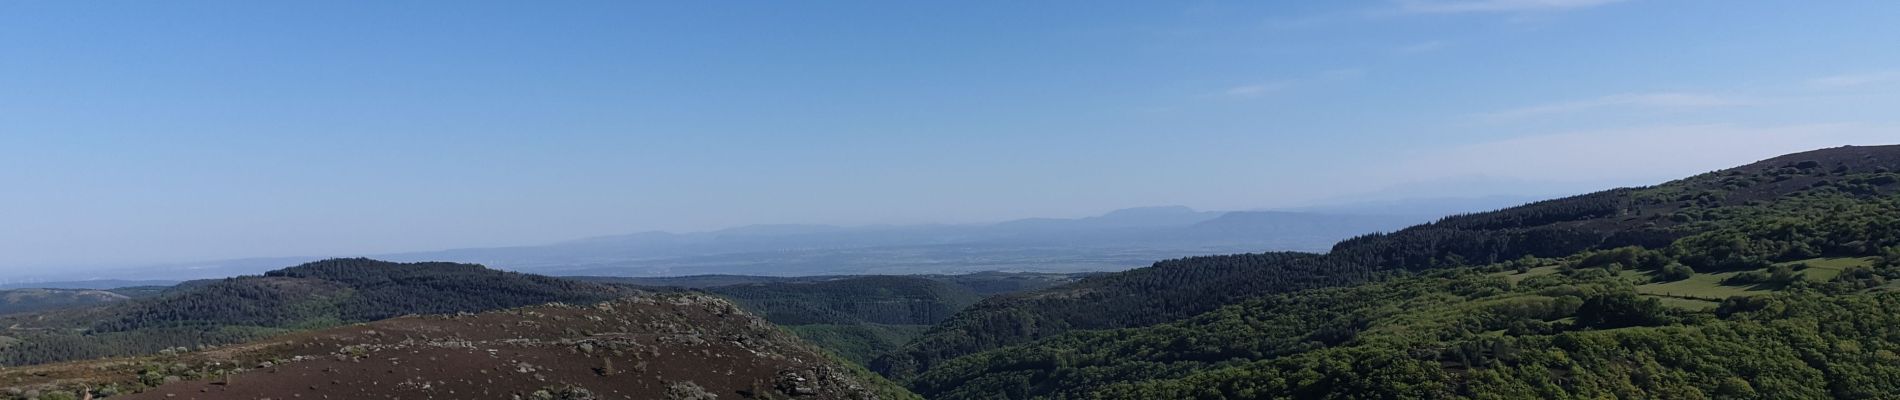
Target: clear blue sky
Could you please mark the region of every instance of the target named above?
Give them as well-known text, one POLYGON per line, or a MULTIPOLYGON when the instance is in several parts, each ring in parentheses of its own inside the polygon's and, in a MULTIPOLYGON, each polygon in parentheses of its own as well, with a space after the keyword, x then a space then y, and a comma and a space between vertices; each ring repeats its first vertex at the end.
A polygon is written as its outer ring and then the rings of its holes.
POLYGON ((1490 194, 1647 183, 1813 147, 1899 142, 1900 1, 1752 2, 1701 0, 1422 0, 1418 1, 1151 2, 1055 1, 942 2, 0 1, 0 271, 31 274, 60 267, 285 255, 321 256, 542 242, 645 230, 699 230, 754 223, 850 224, 990 221, 1033 216, 1080 216, 1122 207, 1177 204, 1206 209, 1281 207, 1351 198, 1490 194))

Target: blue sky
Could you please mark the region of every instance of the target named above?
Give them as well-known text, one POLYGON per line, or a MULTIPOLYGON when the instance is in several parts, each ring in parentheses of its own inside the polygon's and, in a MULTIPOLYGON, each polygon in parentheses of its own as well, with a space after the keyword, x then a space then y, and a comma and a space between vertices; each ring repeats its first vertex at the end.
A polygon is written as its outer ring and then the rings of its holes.
POLYGON ((0 7, 0 269, 29 274, 62 267, 286 255, 328 256, 472 246, 527 244, 643 230, 700 230, 755 223, 964 223, 1038 216, 1081 216, 1129 206, 1177 204, 1212 210, 1282 207, 1367 198, 1541 193, 1648 183, 1814 147, 1899 142, 1900 3, 1885 1, 1768 2, 1632 0, 1377 0, 1354 2, 429 2, 271 2, 11 1, 0 7))

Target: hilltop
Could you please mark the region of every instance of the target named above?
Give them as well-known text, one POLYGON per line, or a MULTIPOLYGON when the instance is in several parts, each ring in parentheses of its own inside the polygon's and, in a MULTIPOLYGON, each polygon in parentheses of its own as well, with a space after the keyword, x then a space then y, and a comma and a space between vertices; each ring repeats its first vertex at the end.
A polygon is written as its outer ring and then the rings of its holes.
POLYGON ((676 293, 640 295, 589 305, 552 304, 483 313, 401 317, 369 323, 285 335, 243 344, 139 358, 72 363, 4 370, 0 379, 19 393, 74 393, 81 387, 122 399, 367 398, 752 399, 816 398, 833 399, 902 399, 914 397, 855 367, 841 363, 723 300, 701 294, 676 293))
POLYGON ((0 326, 8 327, 0 336, 0 365, 21 365, 111 356, 151 354, 169 348, 227 344, 299 330, 378 320, 404 315, 476 312, 554 302, 590 303, 638 293, 626 287, 493 270, 477 265, 446 263, 396 263, 365 259, 332 259, 272 271, 264 275, 185 283, 149 297, 117 301, 93 306, 0 317, 0 326))

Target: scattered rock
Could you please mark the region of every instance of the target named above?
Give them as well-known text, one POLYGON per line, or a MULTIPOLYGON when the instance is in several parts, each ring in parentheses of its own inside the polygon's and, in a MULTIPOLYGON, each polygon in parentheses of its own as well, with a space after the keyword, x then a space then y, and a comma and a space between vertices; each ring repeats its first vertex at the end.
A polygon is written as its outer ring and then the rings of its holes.
POLYGON ((718 396, 707 391, 706 389, 695 383, 690 381, 677 381, 669 384, 667 391, 667 400, 716 400, 718 396))

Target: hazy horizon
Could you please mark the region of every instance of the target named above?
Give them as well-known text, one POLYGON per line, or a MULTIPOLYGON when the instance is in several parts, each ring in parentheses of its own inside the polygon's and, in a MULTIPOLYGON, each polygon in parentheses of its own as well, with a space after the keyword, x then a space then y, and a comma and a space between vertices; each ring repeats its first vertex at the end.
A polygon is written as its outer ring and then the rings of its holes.
POLYGON ((631 229, 598 235, 558 238, 548 241, 402 249, 376 252, 351 251, 305 254, 260 254, 229 256, 214 256, 174 259, 153 259, 89 264, 37 265, 17 271, 0 269, 0 284, 21 280, 20 282, 113 279, 108 275, 98 274, 143 267, 170 266, 250 260, 305 262, 329 258, 354 257, 370 257, 466 249, 542 246, 653 233, 680 235, 704 234, 758 227, 789 226, 831 227, 853 229, 899 228, 937 226, 988 226, 1019 221, 1053 219, 1070 220, 1097 217, 1120 211, 1183 207, 1196 212, 1284 212, 1343 215, 1436 217, 1443 213, 1399 209, 1379 211, 1378 206, 1389 203, 1401 205, 1409 204, 1430 207, 1432 203, 1440 201, 1464 202, 1458 205, 1484 204, 1484 207, 1450 207, 1468 211, 1479 211, 1572 194, 1553 192, 1537 194, 1507 194, 1471 197, 1440 197, 1394 198, 1373 196, 1336 199, 1299 206, 1226 210, 1208 210, 1179 205, 1155 205, 1127 207, 1072 215, 1048 216, 1030 216, 1006 219, 956 222, 928 221, 904 223, 847 224, 813 223, 757 223, 688 230, 631 229), (35 275, 32 268, 44 268, 46 273, 35 275))
POLYGON ((1886 106, 1900 97, 1900 54, 1876 37, 1900 37, 1900 3, 1855 1, 1796 8, 1754 3, 1635 0, 1378 0, 1287 4, 1226 3, 692 4, 440 2, 321 4, 87 2, 0 3, 0 239, 0 273, 23 276, 67 268, 261 257, 380 253, 541 243, 644 231, 701 231, 755 224, 849 225, 992 222, 1035 217, 1075 218, 1128 207, 1181 205, 1203 210, 1269 209, 1395 199, 1560 194, 1650 184, 1803 150, 1896 142, 1896 118, 1886 106))

